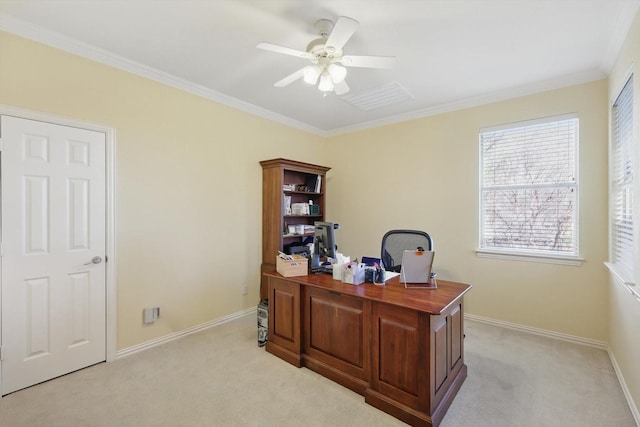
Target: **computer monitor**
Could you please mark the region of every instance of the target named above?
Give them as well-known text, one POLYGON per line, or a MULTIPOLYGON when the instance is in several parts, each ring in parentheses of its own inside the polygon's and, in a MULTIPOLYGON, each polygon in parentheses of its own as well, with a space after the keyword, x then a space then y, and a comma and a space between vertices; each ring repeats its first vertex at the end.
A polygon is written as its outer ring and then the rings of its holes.
POLYGON ((338 228, 340 225, 329 222, 324 222, 316 221, 314 224, 314 253, 312 267, 319 267, 322 261, 326 261, 326 258, 336 258, 336 252, 337 246, 336 244, 334 230, 338 228))

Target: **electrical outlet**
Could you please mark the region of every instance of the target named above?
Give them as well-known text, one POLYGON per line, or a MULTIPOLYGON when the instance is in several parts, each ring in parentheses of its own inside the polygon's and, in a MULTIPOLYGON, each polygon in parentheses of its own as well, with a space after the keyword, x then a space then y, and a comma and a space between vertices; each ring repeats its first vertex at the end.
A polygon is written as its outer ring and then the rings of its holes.
POLYGON ((247 295, 248 293, 248 285, 244 284, 242 287, 242 293, 243 295, 247 295))
POLYGON ((143 311, 143 318, 144 324, 151 324, 155 322, 159 317, 160 312, 160 308, 158 307, 152 307, 150 308, 145 308, 143 311))

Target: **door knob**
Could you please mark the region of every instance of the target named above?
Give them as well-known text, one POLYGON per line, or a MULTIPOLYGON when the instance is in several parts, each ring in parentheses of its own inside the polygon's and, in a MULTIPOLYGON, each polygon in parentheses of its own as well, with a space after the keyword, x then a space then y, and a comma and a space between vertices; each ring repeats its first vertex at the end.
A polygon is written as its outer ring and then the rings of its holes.
POLYGON ((100 256, 96 256, 92 258, 90 262, 84 263, 84 265, 98 264, 102 262, 102 258, 100 256))

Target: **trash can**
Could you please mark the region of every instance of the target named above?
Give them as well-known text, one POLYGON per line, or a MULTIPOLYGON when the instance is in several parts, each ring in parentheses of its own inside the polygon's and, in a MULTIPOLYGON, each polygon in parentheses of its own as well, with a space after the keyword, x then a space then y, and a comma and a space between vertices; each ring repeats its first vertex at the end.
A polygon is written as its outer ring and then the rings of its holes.
POLYGON ((258 345, 261 347, 265 345, 268 339, 268 300, 264 298, 259 304, 257 310, 257 317, 258 335, 257 333, 258 345))

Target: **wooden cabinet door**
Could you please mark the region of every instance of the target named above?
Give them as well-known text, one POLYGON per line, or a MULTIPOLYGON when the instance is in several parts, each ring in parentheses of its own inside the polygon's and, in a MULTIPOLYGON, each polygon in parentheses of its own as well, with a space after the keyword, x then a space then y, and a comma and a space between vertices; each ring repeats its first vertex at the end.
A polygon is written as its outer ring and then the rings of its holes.
POLYGON ((332 291, 321 289, 306 287, 304 293, 304 320, 305 326, 304 353, 310 357, 323 362, 345 373, 368 382, 370 369, 370 302, 359 298, 354 298, 332 291))
POLYGON ((299 367, 301 366, 301 332, 300 328, 301 322, 300 313, 301 309, 300 302, 300 284, 284 280, 274 277, 268 276, 269 305, 268 338, 266 349, 270 352, 299 367))
POLYGON ((464 365, 463 348, 464 341, 462 301, 459 301, 441 315, 430 317, 430 344, 432 348, 431 353, 432 360, 430 377, 432 380, 430 384, 430 399, 432 407, 436 408, 445 397, 446 393, 450 390, 452 383, 457 377, 464 365))
POLYGON ((386 304, 374 304, 372 311, 372 376, 371 383, 374 390, 396 401, 425 413, 441 419, 448 404, 442 400, 454 398, 448 394, 453 384, 458 388, 466 376, 463 353, 463 313, 462 300, 458 299, 447 311, 440 315, 430 315, 399 307, 386 304))
POLYGON ((396 401, 415 409, 424 410, 428 403, 428 374, 430 361, 428 348, 429 338, 428 315, 412 310, 386 304, 377 304, 373 305, 372 336, 372 389, 396 401))

